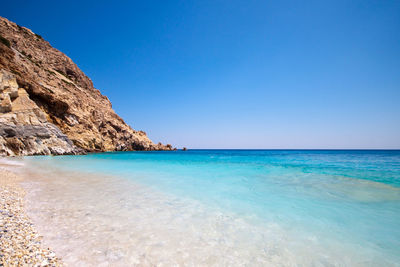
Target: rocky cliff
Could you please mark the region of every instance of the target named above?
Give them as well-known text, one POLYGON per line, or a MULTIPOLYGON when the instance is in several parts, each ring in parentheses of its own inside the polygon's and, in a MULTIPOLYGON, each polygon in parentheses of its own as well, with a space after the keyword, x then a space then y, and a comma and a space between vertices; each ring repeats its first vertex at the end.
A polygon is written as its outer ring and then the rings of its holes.
POLYGON ((139 150, 172 150, 171 145, 154 144, 143 131, 135 131, 122 120, 113 110, 110 101, 95 88, 91 80, 66 55, 54 48, 39 35, 4 18, 0 17, 0 155, 72 154, 83 153, 87 151, 116 151, 139 150))

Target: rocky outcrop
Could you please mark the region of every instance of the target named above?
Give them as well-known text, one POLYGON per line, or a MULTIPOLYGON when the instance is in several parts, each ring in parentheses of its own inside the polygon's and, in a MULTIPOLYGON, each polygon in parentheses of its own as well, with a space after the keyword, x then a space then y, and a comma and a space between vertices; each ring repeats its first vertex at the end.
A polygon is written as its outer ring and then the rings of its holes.
POLYGON ((138 150, 173 150, 171 145, 154 144, 147 136, 145 132, 134 130, 123 121, 113 110, 110 101, 95 88, 91 80, 64 54, 53 47, 39 35, 4 18, 0 17, 0 117, 0 154, 15 155, 54 154, 73 154, 85 151, 115 151, 138 150))
POLYGON ((9 156, 20 155, 47 155, 52 154, 56 155, 67 154, 77 154, 84 151, 76 147, 68 137, 60 131, 60 129, 53 124, 48 122, 45 114, 29 97, 25 89, 19 88, 14 75, 0 69, 0 154, 9 156))

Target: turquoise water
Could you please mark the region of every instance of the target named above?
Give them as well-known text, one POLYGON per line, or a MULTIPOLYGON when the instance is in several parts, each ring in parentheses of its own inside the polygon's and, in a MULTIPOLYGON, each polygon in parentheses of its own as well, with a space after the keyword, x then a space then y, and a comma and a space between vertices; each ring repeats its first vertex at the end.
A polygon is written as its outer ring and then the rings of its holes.
MULTIPOLYGON (((47 172, 50 177, 55 171, 81 173, 91 176, 101 175, 112 176, 139 186, 153 193, 142 193, 146 198, 150 194, 160 194, 155 205, 142 207, 140 212, 144 211, 143 216, 134 220, 146 220, 145 224, 157 224, 146 211, 163 204, 163 211, 170 209, 169 215, 182 216, 187 213, 193 217, 197 210, 181 208, 184 204, 169 204, 171 197, 180 203, 195 203, 206 221, 215 214, 207 214, 207 210, 217 211, 235 220, 243 220, 246 224, 240 226, 224 221, 224 225, 233 230, 221 238, 224 244, 229 243, 230 252, 235 254, 234 233, 244 228, 256 227, 250 232, 271 235, 260 241, 254 236, 237 240, 238 246, 245 242, 249 248, 253 245, 255 253, 266 253, 268 257, 263 258, 266 263, 288 265, 352 265, 367 266, 400 265, 400 151, 377 151, 271 150, 190 150, 171 152, 127 152, 92 154, 80 156, 42 157, 24 158, 25 163, 40 172, 47 172), (309 255, 315 258, 307 262, 300 254, 309 255), (271 259, 271 250, 278 250, 271 259), (284 234, 285 240, 279 239, 284 234), (274 242, 272 248, 269 242, 274 242)), ((202 241, 211 238, 200 219, 196 218, 195 227, 202 241)), ((139 202, 138 194, 130 200, 126 185, 113 190, 112 194, 127 194, 126 201, 139 202)), ((242 258, 246 256, 245 247, 240 249, 242 258)))

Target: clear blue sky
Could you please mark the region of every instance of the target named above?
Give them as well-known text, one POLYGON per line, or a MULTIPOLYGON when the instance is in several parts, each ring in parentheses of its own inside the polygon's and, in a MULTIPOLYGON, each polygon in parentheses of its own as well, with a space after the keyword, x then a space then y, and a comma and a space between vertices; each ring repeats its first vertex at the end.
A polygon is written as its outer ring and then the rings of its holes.
POLYGON ((134 128, 146 131, 153 140, 193 148, 400 148, 400 1, 363 0, 351 1, 257 1, 213 0, 183 1, 4 1, 1 6, 0 15, 29 28, 41 35, 55 47, 68 55, 93 80, 95 87, 110 98, 117 113, 134 128))

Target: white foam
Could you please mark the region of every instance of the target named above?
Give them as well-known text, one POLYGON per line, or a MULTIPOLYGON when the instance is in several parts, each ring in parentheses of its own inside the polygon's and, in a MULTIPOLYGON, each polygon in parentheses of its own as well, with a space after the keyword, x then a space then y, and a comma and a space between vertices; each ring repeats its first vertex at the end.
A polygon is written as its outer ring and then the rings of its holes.
POLYGON ((0 157, 0 165, 13 166, 24 166, 24 163, 19 159, 15 159, 3 157, 0 157))

